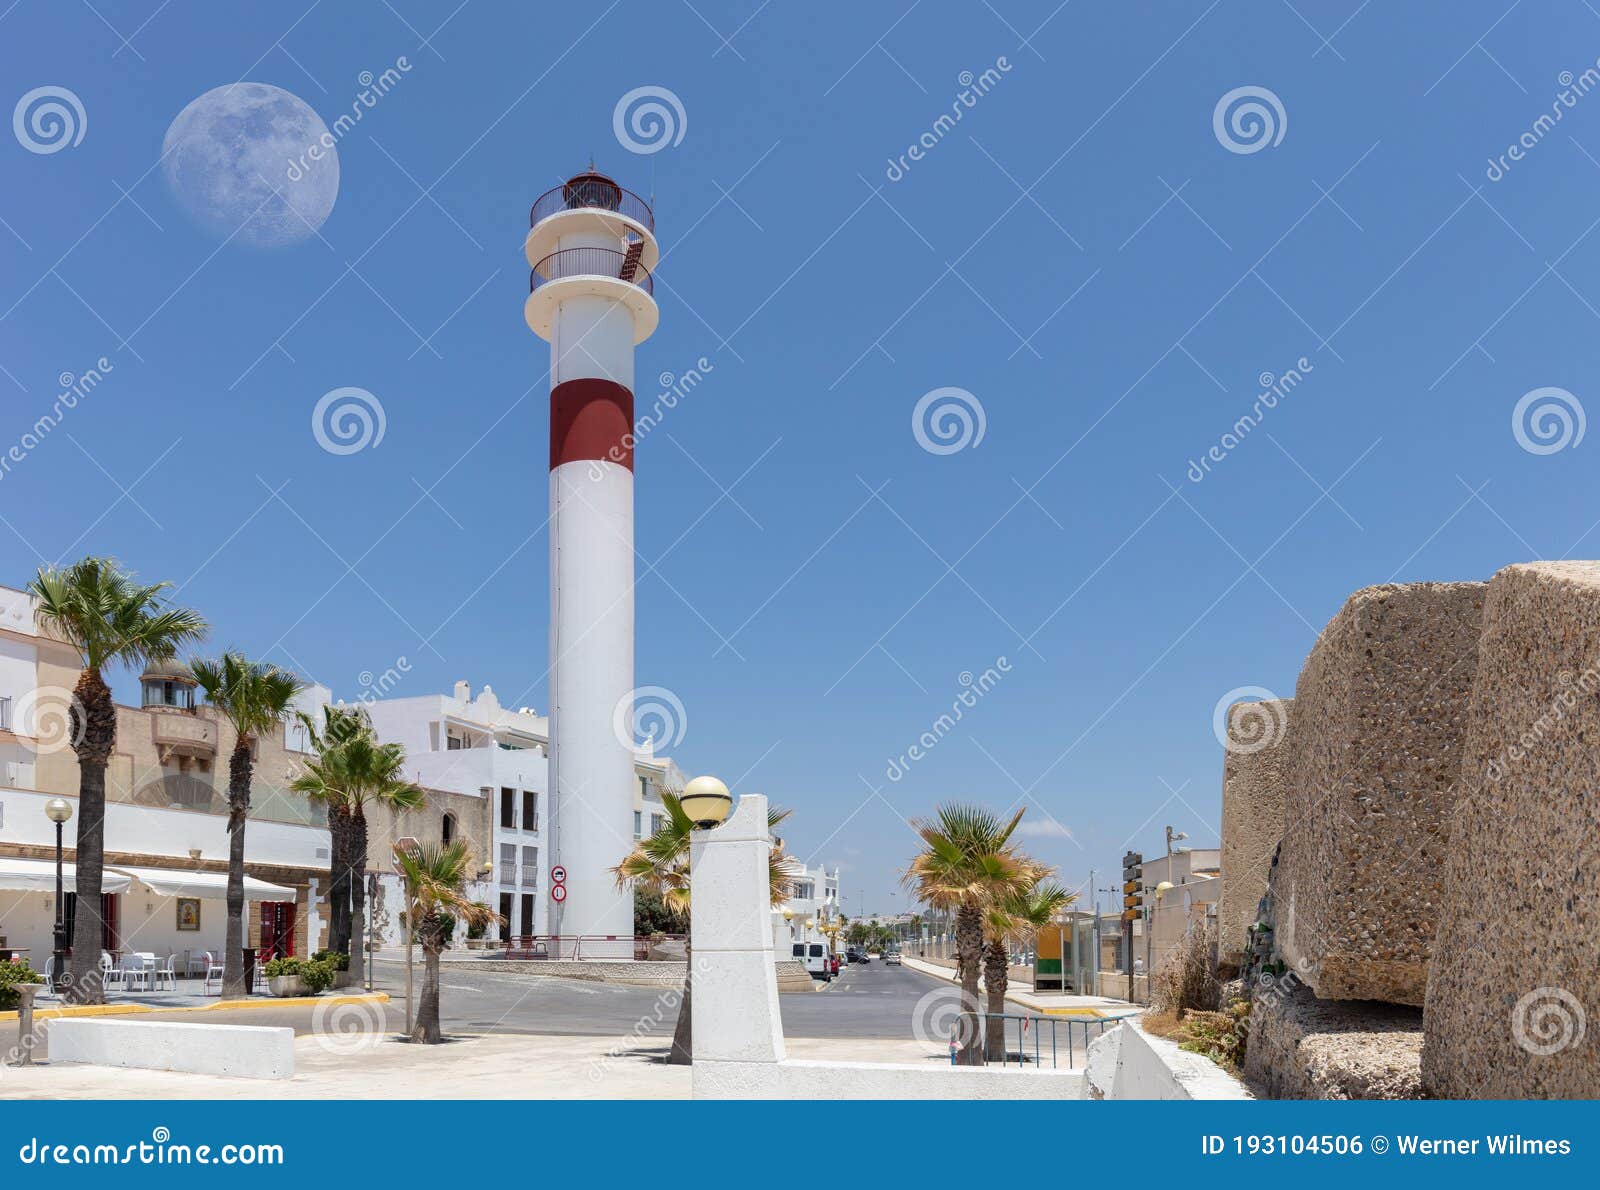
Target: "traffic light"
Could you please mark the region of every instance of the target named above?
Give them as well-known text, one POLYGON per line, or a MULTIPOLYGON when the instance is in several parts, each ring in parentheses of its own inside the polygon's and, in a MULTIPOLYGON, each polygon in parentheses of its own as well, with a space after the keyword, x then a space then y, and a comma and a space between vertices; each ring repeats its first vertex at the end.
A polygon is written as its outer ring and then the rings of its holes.
POLYGON ((1131 851, 1125 854, 1123 861, 1123 907, 1122 920, 1130 922, 1139 918, 1143 907, 1142 896, 1142 854, 1131 851))

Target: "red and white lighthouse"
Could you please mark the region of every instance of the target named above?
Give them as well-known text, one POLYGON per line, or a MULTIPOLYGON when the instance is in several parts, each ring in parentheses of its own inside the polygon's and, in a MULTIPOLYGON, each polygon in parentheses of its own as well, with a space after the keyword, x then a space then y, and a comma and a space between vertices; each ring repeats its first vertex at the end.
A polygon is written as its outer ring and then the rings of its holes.
MULTIPOLYGON (((566 867, 567 898, 557 904, 553 934, 632 936, 632 896, 617 893, 610 871, 632 846, 631 814, 636 781, 631 733, 634 678, 634 347, 654 332, 659 319, 650 275, 659 255, 649 203, 591 168, 540 197, 533 205, 525 251, 532 270, 524 315, 531 329, 550 344, 550 575, 549 681, 554 852, 546 861, 566 867)), ((598 954, 602 948, 585 942, 584 954, 598 954)))

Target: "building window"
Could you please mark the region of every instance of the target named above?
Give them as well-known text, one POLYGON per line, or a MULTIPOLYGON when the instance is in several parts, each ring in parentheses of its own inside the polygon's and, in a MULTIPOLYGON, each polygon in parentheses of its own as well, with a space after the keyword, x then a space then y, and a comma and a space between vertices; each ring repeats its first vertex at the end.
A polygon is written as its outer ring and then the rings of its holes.
POLYGON ((535 916, 535 897, 531 894, 522 894, 521 899, 521 911, 522 917, 521 928, 523 936, 530 936, 534 934, 535 916))
POLYGON ((522 872, 521 885, 525 888, 536 888, 538 883, 538 847, 522 847, 522 872))
POLYGON ((523 815, 522 828, 526 831, 538 831, 537 793, 532 791, 523 791, 523 815))
POLYGON ((634 811, 633 816, 633 837, 637 840, 642 838, 642 811, 634 811))
POLYGON ((499 850, 499 885, 503 887, 514 887, 517 879, 516 873, 517 867, 517 847, 513 844, 501 844, 499 850))
POLYGON ((515 932, 515 924, 513 914, 514 893, 501 893, 499 899, 500 915, 504 920, 500 927, 502 939, 513 937, 515 932))
POLYGON ((664 814, 653 813, 651 817, 651 824, 652 834, 659 832, 663 829, 666 821, 664 814))
POLYGON ((509 788, 501 787, 501 807, 500 826, 507 829, 514 829, 516 825, 516 790, 509 788))
POLYGON ((11 705, 12 701, 10 697, 0 697, 0 730, 11 731, 11 705))
POLYGON ((170 707, 189 710, 194 710, 194 688, 184 683, 167 680, 147 680, 142 683, 142 706, 147 707, 170 707))
POLYGON ((455 841, 457 833, 457 819, 455 813, 447 813, 442 816, 441 829, 441 838, 444 845, 448 846, 455 841))

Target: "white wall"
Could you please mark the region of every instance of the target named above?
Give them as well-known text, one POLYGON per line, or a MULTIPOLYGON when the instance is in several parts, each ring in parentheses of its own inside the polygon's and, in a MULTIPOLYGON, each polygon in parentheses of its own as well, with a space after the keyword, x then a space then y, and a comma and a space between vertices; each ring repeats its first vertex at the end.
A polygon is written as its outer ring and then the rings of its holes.
POLYGON ((1202 1055, 1184 1051, 1174 1042, 1148 1034, 1135 1018, 1124 1018, 1122 1024, 1090 1042, 1086 1074, 1085 1095, 1093 1099, 1144 1100, 1248 1100, 1253 1098, 1242 1082, 1202 1055))

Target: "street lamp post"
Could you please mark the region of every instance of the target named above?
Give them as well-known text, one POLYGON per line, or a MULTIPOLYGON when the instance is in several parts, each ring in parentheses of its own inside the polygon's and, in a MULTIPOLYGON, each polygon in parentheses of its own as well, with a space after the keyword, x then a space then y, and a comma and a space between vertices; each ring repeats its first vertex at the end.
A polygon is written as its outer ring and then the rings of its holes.
POLYGON ((55 824, 56 840, 56 913, 53 942, 53 963, 54 989, 58 997, 64 997, 70 982, 67 931, 65 912, 63 868, 63 830, 65 823, 71 819, 73 812, 71 803, 60 797, 48 800, 45 808, 46 816, 55 824))

